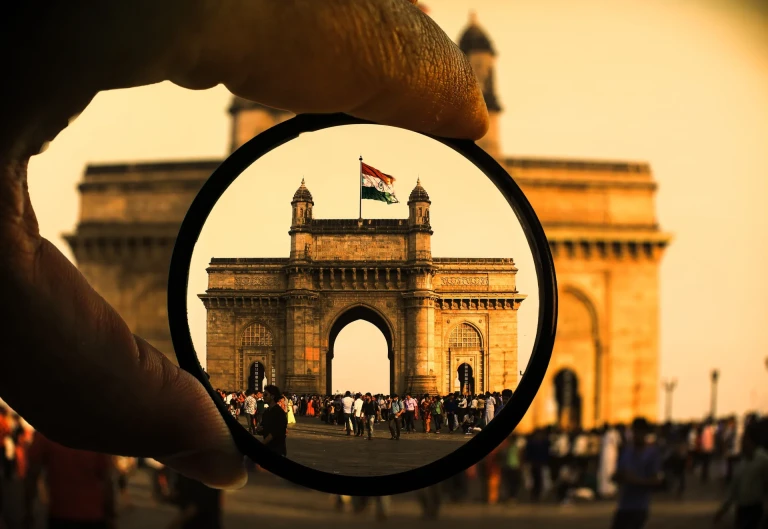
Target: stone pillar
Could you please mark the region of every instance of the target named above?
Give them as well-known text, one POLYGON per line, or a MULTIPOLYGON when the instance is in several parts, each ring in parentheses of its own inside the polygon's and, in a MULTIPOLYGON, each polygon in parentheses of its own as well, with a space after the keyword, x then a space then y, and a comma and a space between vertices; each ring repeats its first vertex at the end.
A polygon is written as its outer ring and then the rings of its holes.
POLYGON ((315 295, 309 292, 295 292, 286 295, 286 351, 285 374, 285 387, 280 389, 288 393, 314 393, 320 390, 321 375, 320 366, 320 351, 318 321, 315 314, 314 299, 315 295))
POLYGON ((437 379, 435 373, 435 354, 434 345, 435 317, 434 294, 429 292, 419 291, 407 294, 405 299, 406 317, 406 390, 410 390, 412 395, 437 394, 437 379))

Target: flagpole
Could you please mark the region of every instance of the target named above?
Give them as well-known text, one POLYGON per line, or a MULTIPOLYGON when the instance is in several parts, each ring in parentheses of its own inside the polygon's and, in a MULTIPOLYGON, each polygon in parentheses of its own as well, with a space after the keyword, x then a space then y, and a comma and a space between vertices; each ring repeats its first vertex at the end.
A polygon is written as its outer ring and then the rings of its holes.
POLYGON ((359 220, 362 220, 362 165, 362 160, 363 160, 362 156, 359 157, 360 165, 360 170, 358 183, 360 190, 359 211, 359 220))

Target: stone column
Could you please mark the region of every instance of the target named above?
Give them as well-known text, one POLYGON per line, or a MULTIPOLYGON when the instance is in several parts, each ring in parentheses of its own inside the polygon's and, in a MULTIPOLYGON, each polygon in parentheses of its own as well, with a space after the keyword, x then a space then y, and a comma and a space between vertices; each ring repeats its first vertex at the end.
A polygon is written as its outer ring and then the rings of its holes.
POLYGON ((292 292, 286 296, 286 357, 285 388, 279 388, 285 392, 304 393, 314 393, 320 389, 320 351, 318 321, 316 317, 314 303, 316 295, 310 292, 292 292))
POLYGON ((406 390, 410 390, 413 395, 437 394, 437 381, 435 373, 435 355, 434 346, 435 316, 434 293, 419 291, 406 294, 405 300, 406 316, 406 390))

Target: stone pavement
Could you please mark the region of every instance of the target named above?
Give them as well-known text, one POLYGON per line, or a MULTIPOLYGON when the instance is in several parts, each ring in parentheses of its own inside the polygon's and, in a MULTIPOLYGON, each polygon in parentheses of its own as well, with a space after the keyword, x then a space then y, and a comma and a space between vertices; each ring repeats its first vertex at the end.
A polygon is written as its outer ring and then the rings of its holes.
MULTIPOLYGON (((321 422, 319 418, 297 417, 297 423, 289 428, 287 440, 288 457, 301 464, 321 471, 346 475, 384 475, 397 473, 417 468, 448 455, 474 436, 464 435, 460 430, 450 433, 447 428, 443 428, 440 434, 424 434, 419 420, 416 433, 402 433, 399 441, 391 441, 387 423, 377 423, 374 427, 373 441, 368 441, 366 437, 347 436, 343 426, 334 426, 321 422)), ((241 423, 246 426, 245 419, 241 419, 241 423)))

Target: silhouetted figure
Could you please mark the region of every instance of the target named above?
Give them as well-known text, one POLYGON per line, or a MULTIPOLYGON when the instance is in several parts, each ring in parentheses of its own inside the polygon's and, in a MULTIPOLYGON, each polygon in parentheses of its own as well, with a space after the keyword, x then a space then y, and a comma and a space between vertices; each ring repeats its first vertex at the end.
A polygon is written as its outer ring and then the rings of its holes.
POLYGON ((182 529, 220 529, 222 525, 222 494, 220 490, 212 489, 201 483, 186 477, 180 474, 176 474, 174 496, 174 501, 180 510, 177 516, 171 523, 171 527, 182 529))
POLYGON ((116 501, 113 484, 114 474, 114 464, 111 456, 103 454, 71 449, 49 440, 37 431, 30 449, 28 470, 25 479, 27 525, 31 526, 32 507, 37 491, 37 482, 44 471, 49 496, 47 529, 106 529, 113 525, 116 514, 116 501))

